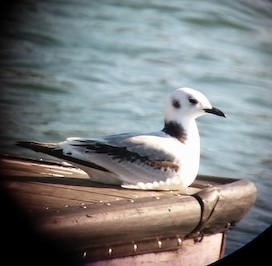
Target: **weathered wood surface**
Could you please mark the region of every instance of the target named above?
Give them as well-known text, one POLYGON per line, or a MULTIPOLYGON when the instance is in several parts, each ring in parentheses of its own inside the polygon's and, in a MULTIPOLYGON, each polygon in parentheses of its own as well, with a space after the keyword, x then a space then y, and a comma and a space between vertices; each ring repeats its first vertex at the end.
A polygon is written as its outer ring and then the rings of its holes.
POLYGON ((66 164, 62 164, 8 157, 1 158, 2 177, 1 184, 26 212, 39 232, 51 238, 54 242, 58 243, 77 258, 87 261, 91 261, 146 253, 173 250, 180 250, 182 242, 206 235, 217 234, 227 230, 241 220, 255 202, 256 196, 256 188, 252 182, 244 180, 199 176, 190 188, 184 191, 150 191, 130 190, 112 186, 106 186, 91 182, 90 178, 82 171, 66 164))

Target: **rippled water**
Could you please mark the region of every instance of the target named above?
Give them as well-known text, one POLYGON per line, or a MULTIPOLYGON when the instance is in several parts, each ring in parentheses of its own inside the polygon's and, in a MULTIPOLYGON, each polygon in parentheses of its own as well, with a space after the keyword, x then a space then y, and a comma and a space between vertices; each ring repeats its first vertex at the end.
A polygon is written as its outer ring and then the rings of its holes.
POLYGON ((208 96, 212 103, 226 113, 228 119, 222 119, 215 117, 203 117, 198 121, 202 143, 202 149, 200 173, 204 174, 242 178, 251 180, 256 184, 258 191, 256 204, 242 220, 228 235, 226 254, 230 253, 251 240, 272 223, 272 125, 272 77, 272 43, 272 5, 270 1, 235 0, 231 1, 147 1, 143 0, 127 1, 29 1, 16 3, 4 14, 1 29, 1 46, 0 63, 1 97, 0 104, 2 121, 1 140, 1 151, 35 156, 39 155, 17 148, 13 144, 16 140, 29 139, 45 141, 59 141, 70 136, 87 137, 134 131, 143 132, 161 129, 163 121, 162 112, 166 98, 173 89, 183 86, 188 86, 198 89, 208 96))

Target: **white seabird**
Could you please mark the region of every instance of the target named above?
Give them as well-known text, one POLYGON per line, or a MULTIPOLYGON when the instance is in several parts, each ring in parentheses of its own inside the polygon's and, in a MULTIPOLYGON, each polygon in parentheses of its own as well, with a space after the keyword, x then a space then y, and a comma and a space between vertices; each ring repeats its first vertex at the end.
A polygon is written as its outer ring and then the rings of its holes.
POLYGON ((91 177, 92 181, 107 184, 112 184, 119 185, 126 188, 149 190, 181 190, 191 185, 197 176, 199 168, 200 152, 200 140, 197 125, 195 119, 205 114, 214 114, 220 116, 225 117, 224 113, 218 109, 212 106, 208 99, 200 92, 190 88, 179 88, 171 93, 166 104, 164 116, 164 128, 160 131, 144 134, 138 134, 126 133, 107 136, 100 139, 76 138, 69 138, 65 141, 58 143, 47 143, 23 141, 16 144, 19 146, 28 148, 38 152, 42 152, 62 159, 83 170, 91 177))

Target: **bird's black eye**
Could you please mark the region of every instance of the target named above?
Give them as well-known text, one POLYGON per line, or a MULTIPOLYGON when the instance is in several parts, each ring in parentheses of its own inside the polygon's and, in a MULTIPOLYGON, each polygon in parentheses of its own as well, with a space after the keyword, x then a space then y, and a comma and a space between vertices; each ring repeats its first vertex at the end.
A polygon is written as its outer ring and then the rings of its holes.
POLYGON ((194 98, 190 97, 188 99, 190 103, 195 105, 196 104, 199 102, 194 98))

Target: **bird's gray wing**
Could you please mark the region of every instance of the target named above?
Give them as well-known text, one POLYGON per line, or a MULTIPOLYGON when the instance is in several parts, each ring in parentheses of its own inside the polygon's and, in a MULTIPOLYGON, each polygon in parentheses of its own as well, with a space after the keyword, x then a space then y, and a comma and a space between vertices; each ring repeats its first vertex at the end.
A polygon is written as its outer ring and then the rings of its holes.
POLYGON ((120 179, 123 184, 129 184, 134 185, 142 182, 143 183, 164 181, 168 178, 170 178, 178 172, 180 167, 179 163, 176 157, 177 149, 182 144, 173 138, 157 135, 143 135, 121 134, 107 137, 103 139, 94 139, 70 138, 66 141, 60 144, 62 152, 65 156, 75 158, 82 161, 86 164, 90 162, 95 165, 104 168, 108 171, 115 174, 120 179))

